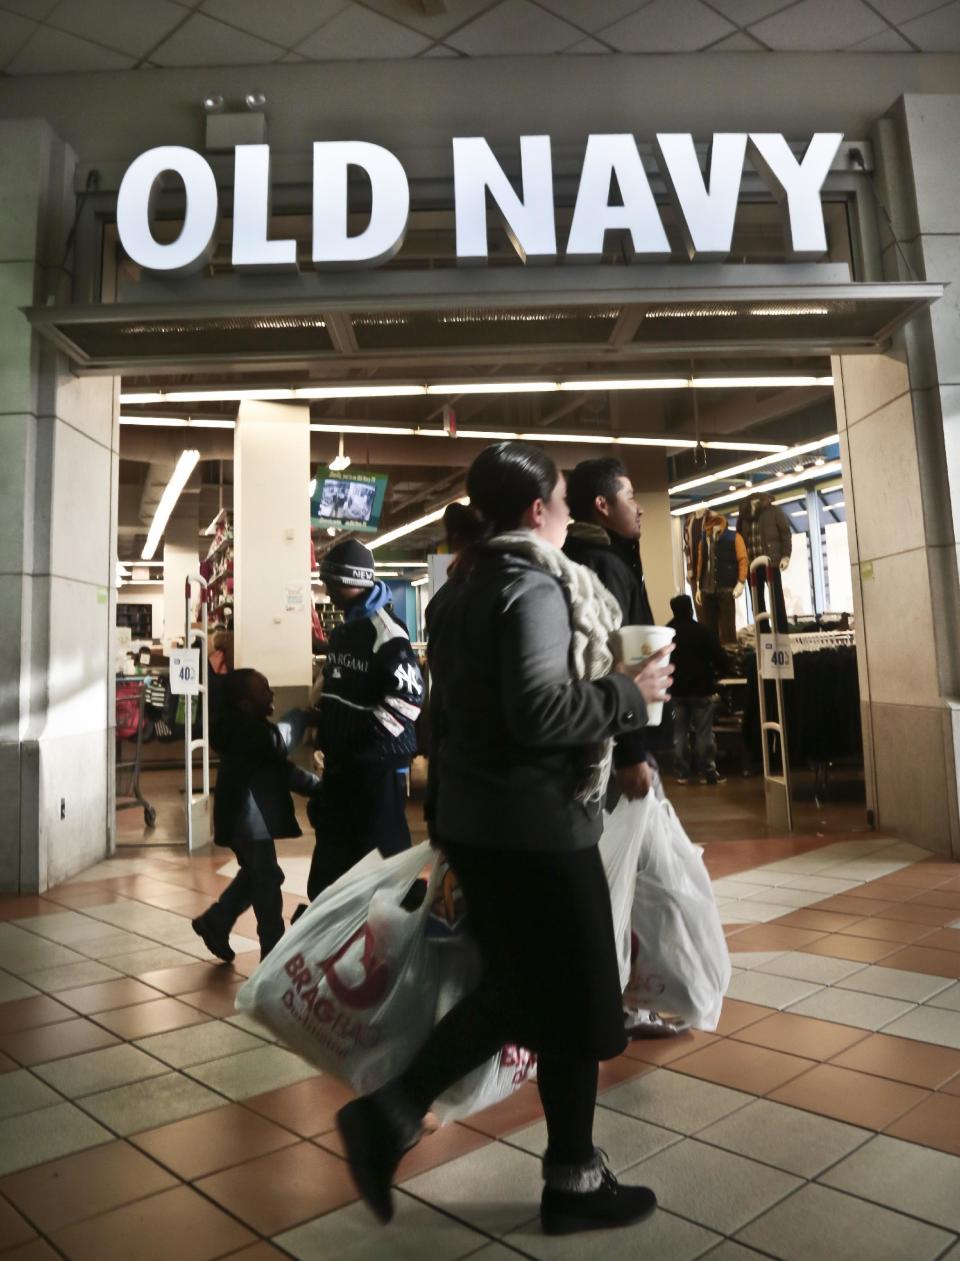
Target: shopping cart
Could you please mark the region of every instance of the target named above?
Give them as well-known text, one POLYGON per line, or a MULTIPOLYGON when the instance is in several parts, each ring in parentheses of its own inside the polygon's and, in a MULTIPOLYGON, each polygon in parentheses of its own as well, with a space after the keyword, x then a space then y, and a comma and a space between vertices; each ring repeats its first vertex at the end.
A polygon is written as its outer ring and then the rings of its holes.
POLYGON ((140 785, 141 760, 145 717, 145 701, 146 679, 117 679, 116 686, 117 796, 116 811, 136 807, 142 807, 146 826, 152 828, 156 823, 156 811, 143 795, 140 785), (133 761, 122 761, 122 744, 129 741, 134 747, 133 761), (129 775, 129 788, 124 794, 121 789, 121 775, 129 775))

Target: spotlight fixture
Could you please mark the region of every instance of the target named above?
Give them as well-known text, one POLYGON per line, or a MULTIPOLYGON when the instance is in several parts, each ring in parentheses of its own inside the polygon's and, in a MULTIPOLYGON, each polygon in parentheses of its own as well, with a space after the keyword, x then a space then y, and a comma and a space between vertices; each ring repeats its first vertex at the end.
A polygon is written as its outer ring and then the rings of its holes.
POLYGON ((702 443, 698 441, 694 449, 693 455, 694 465, 698 467, 705 467, 707 463, 707 456, 706 451, 702 443))
POLYGON ((803 472, 805 466, 802 462, 798 462, 794 467, 793 471, 796 473, 800 473, 803 472))
POLYGON ((338 455, 330 462, 329 467, 330 471, 335 472, 344 472, 351 464, 351 458, 344 453, 344 441, 342 432, 339 439, 339 448, 338 455))
POLYGON ((215 114, 223 111, 225 103, 223 94, 213 93, 204 97, 202 102, 204 110, 207 114, 215 114))
POLYGON ((266 95, 261 91, 253 91, 245 94, 244 99, 244 103, 247 109, 251 111, 259 111, 263 110, 267 103, 266 95))

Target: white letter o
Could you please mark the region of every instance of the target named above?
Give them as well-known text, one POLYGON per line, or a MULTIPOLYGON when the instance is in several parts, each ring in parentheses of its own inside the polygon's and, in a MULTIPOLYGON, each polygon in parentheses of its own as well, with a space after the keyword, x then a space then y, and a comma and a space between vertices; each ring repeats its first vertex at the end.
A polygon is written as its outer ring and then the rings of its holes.
POLYGON ((218 214, 218 194, 215 176, 207 161, 196 151, 182 146, 162 146, 147 151, 136 158, 127 170, 120 185, 117 204, 117 224, 120 241, 128 255, 144 268, 169 275, 184 275, 200 270, 211 258, 216 245, 215 238, 218 214), (178 237, 170 243, 159 243, 152 234, 152 209, 162 176, 167 172, 174 172, 183 182, 185 194, 184 226, 178 237))

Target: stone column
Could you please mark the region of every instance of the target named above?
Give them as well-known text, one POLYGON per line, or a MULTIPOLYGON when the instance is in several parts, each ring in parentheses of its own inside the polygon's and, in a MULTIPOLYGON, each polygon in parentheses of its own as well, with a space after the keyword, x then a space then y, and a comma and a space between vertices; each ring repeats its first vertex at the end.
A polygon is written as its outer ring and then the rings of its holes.
POLYGON ((663 624, 672 617, 669 601, 682 589, 676 586, 674 554, 674 535, 668 491, 667 463, 663 453, 657 450, 638 453, 636 448, 614 448, 627 468, 634 486, 637 500, 643 510, 642 529, 640 547, 647 590, 655 618, 663 624))
POLYGON ((0 122, 0 356, 0 801, 0 890, 41 891, 109 854, 112 844, 114 801, 114 571, 118 453, 117 392, 113 378, 75 378, 65 360, 33 333, 20 308, 70 296, 63 264, 65 243, 74 212, 72 153, 40 119, 0 122))
POLYGON ((960 120, 960 96, 905 96, 876 129, 877 192, 890 213, 896 239, 883 227, 884 276, 889 279, 946 281, 951 286, 929 314, 916 317, 886 355, 835 359, 834 367, 849 518, 869 794, 878 824, 933 851, 960 857, 958 798, 960 759, 960 413, 960 169, 956 157, 960 120))

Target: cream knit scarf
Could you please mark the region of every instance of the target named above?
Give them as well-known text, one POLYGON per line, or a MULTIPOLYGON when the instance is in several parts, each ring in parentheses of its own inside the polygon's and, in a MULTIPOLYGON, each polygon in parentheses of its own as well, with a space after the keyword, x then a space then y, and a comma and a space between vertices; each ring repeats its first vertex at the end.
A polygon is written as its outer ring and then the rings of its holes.
MULTIPOLYGON (((615 660, 609 644, 610 636, 621 626, 622 616, 618 602, 592 571, 571 561, 562 551, 529 530, 517 530, 495 536, 487 543, 490 548, 522 556, 557 579, 564 590, 571 611, 572 631, 570 662, 571 678, 575 680, 597 680, 610 674, 615 660)), ((606 739, 593 753, 589 772, 577 795, 578 799, 587 803, 604 801, 612 765, 613 739, 606 739)))

